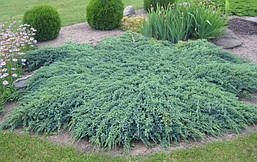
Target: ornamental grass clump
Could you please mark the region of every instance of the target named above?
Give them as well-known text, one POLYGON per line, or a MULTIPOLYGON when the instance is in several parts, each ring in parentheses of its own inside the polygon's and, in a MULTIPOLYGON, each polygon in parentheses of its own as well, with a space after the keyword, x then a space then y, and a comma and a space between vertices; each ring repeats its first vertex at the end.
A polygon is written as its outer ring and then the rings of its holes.
POLYGON ((166 8, 158 6, 156 10, 152 9, 148 14, 148 19, 144 21, 142 30, 141 31, 142 34, 149 37, 153 37, 157 39, 166 40, 176 43, 180 40, 197 39, 212 39, 218 36, 223 33, 226 28, 225 24, 229 21, 225 16, 222 16, 220 9, 215 7, 215 5, 207 1, 197 0, 192 1, 190 0, 179 0, 174 4, 170 5, 166 8))
POLYGON ((176 1, 174 0, 144 0, 144 7, 145 11, 149 12, 150 10, 151 12, 151 8, 155 10, 156 10, 157 6, 158 5, 164 7, 166 7, 170 4, 172 4, 176 1))
MULTIPOLYGON (((88 138, 92 144, 110 149, 116 146, 123 146, 126 151, 130 151, 131 143, 135 141, 142 141, 145 145, 150 146, 154 143, 167 146, 172 142, 178 142, 183 140, 204 138, 208 135, 219 136, 223 132, 232 132, 239 133, 242 128, 246 128, 249 124, 257 124, 257 107, 238 100, 241 95, 257 91, 257 65, 232 54, 224 51, 205 40, 181 42, 175 45, 167 41, 159 41, 145 37, 140 34, 127 32, 117 38, 107 38, 94 47, 92 45, 71 43, 61 47, 65 49, 71 48, 67 57, 34 71, 33 75, 26 84, 30 85, 20 92, 19 106, 13 110, 0 127, 4 129, 22 126, 29 130, 37 132, 51 132, 66 128, 70 130, 72 136, 76 139, 88 138)), ((58 49, 58 47, 50 47, 58 49)))
POLYGON ((35 44, 38 42, 34 39, 35 32, 36 30, 29 25, 27 24, 18 25, 16 21, 16 20, 11 19, 10 22, 4 24, 0 24, 0 42, 1 46, 0 51, 0 95, 1 93, 0 102, 1 100, 0 106, 4 101, 4 99, 10 95, 13 91, 14 90, 13 85, 14 80, 15 80, 20 76, 22 69, 22 65, 25 65, 26 59, 22 58, 26 51, 27 51, 35 48, 35 44))

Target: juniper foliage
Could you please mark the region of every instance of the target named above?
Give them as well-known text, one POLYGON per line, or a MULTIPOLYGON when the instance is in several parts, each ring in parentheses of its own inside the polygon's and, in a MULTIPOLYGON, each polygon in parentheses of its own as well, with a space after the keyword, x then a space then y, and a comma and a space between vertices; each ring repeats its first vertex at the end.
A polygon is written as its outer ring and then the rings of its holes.
POLYGON ((33 131, 40 132, 51 132, 63 127, 68 128, 75 139, 88 137, 90 142, 102 147, 111 148, 118 145, 122 145, 126 151, 129 151, 131 141, 139 140, 148 146, 153 142, 167 146, 172 141, 178 142, 190 138, 203 138, 207 135, 219 136, 221 132, 238 132, 244 127, 257 122, 257 107, 237 100, 242 91, 257 92, 257 65, 222 50, 204 40, 181 42, 175 45, 162 41, 147 38, 135 33, 127 32, 118 38, 107 38, 93 49, 89 45, 73 44, 78 50, 70 50, 69 56, 61 61, 57 61, 48 66, 44 66, 37 70, 29 81, 29 87, 25 90, 26 92, 20 99, 20 104, 1 125, 2 129, 24 126, 33 131))
MULTIPOLYGON (((28 72, 34 71, 43 66, 48 66, 53 63, 57 61, 60 61, 68 57, 71 57, 75 59, 78 57, 78 54, 76 53, 83 51, 93 50, 93 47, 89 45, 85 44, 78 44, 71 42, 66 42, 65 44, 57 47, 44 47, 40 48, 37 50, 32 50, 25 53, 27 54, 23 57, 27 60, 26 65, 24 68, 25 71, 30 71, 28 72)), ((79 55, 80 58, 80 53, 79 55)))

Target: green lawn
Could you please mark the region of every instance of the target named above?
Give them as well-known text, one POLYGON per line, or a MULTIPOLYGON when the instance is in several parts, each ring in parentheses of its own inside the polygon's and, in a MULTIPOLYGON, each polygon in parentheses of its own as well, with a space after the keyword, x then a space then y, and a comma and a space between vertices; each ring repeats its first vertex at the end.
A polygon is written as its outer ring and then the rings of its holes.
POLYGON ((75 161, 87 161, 92 162, 109 161, 113 162, 118 161, 120 162, 125 161, 136 161, 140 162, 163 161, 206 161, 219 162, 226 161, 237 162, 235 161, 249 162, 257 160, 257 133, 255 133, 229 141, 221 142, 215 142, 199 147, 188 149, 183 149, 174 151, 170 153, 165 153, 161 152, 145 156, 130 156, 126 155, 120 156, 115 156, 104 154, 83 154, 82 152, 75 150, 70 147, 65 147, 43 140, 36 136, 23 135, 21 136, 8 132, 0 132, 0 161, 22 161, 26 162, 35 161, 68 161, 66 162, 75 161))
MULTIPOLYGON (((0 0, 0 21, 2 21, 7 20, 11 15, 19 20, 21 20, 26 9, 30 8, 33 6, 41 4, 48 4, 53 6, 57 8, 60 14, 62 21, 62 25, 64 26, 69 25, 80 22, 84 22, 85 20, 86 13, 85 12, 85 8, 89 1, 90 0, 35 0, 0 0)), ((253 2, 256 0, 243 0, 245 1, 237 0, 230 0, 230 8, 232 13, 240 15, 251 15, 253 16, 257 14, 257 3, 253 2)), ((143 0, 123 0, 124 6, 131 5, 133 5, 135 9, 139 8, 143 8, 143 0)), ((223 4, 224 0, 211 0, 214 1, 220 3, 218 4, 223 4)))
MULTIPOLYGON (((62 21, 62 25, 64 26, 80 22, 84 22, 85 20, 86 13, 85 12, 85 8, 90 0, 0 0, 0 21, 7 20, 11 15, 19 20, 21 20, 26 9, 30 8, 33 6, 41 4, 48 4, 53 6, 57 8, 61 17, 62 21)), ((124 6, 131 5, 133 5, 135 9, 136 8, 142 8, 143 6, 143 0, 123 0, 124 6)))
MULTIPOLYGON (((255 0, 229 0, 229 13, 233 15, 244 16, 257 16, 257 1, 255 0)), ((210 0, 214 2, 223 9, 225 8, 225 0, 210 0)))

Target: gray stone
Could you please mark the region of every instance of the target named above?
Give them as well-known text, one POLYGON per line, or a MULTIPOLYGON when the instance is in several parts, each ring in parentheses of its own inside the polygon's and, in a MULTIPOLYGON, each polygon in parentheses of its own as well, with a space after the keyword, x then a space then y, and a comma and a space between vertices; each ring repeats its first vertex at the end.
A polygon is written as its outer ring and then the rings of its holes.
POLYGON ((26 83, 26 81, 32 76, 30 75, 27 76, 23 78, 20 78, 14 81, 14 86, 17 90, 18 89, 24 88, 28 86, 26 83))
POLYGON ((123 12, 123 16, 131 17, 131 16, 135 15, 135 11, 132 5, 130 5, 126 7, 123 12))
POLYGON ((222 36, 221 36, 217 38, 212 41, 215 45, 219 46, 224 49, 230 49, 241 46, 243 43, 243 41, 232 32, 234 31, 232 31, 228 29, 227 29, 222 36))
POLYGON ((248 18, 244 19, 246 20, 257 24, 257 17, 250 17, 248 18))

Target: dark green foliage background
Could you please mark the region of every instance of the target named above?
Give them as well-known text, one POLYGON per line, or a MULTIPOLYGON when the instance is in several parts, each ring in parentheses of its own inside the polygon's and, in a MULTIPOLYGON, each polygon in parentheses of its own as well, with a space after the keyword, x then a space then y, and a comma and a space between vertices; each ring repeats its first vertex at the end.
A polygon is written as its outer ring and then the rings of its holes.
MULTIPOLYGON (((257 1, 255 0, 229 0, 229 4, 230 8, 229 9, 229 13, 233 15, 244 16, 257 16, 257 1)), ((216 6, 218 6, 225 10, 225 0, 210 0, 214 2, 215 2, 216 6)))
POLYGON ((38 5, 40 6, 36 6, 26 11, 23 18, 23 24, 29 24, 38 31, 36 31, 35 39, 38 41, 45 41, 55 39, 58 35, 61 28, 61 20, 57 11, 54 7, 47 5, 38 5))
MULTIPOLYGON (((257 122, 257 107, 237 100, 242 92, 257 92, 257 66, 230 53, 223 51, 205 40, 199 40, 179 43, 175 45, 165 41, 159 41, 147 38, 135 33, 127 32, 118 38, 107 38, 94 48, 88 45, 71 43, 67 44, 61 48, 72 48, 65 58, 61 60, 40 68, 34 72, 28 83, 29 87, 23 91, 19 101, 20 106, 13 111, 8 118, 2 123, 1 128, 14 128, 18 126, 23 126, 30 130, 38 132, 51 132, 61 128, 69 128, 73 137, 77 139, 88 137, 91 142, 103 147, 111 148, 116 145, 123 145, 125 150, 129 151, 131 141, 139 140, 149 146, 151 142, 160 143, 165 147, 172 141, 180 141, 190 138, 204 138, 206 134, 216 136, 223 132, 239 132, 241 128, 257 122)), ((39 54, 44 54, 38 49, 39 54)))
POLYGON ((118 27, 123 16, 123 10, 124 8, 122 0, 90 0, 90 1, 87 7, 86 8, 86 18, 89 25, 93 28, 99 30, 110 30, 115 28, 118 27))
POLYGON ((144 8, 146 11, 150 11, 151 9, 151 4, 155 10, 156 8, 158 3, 160 6, 166 7, 169 3, 172 4, 176 1, 174 0, 144 0, 144 8))

